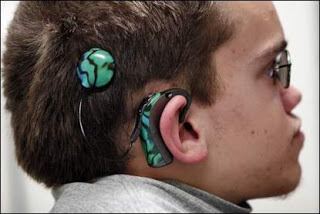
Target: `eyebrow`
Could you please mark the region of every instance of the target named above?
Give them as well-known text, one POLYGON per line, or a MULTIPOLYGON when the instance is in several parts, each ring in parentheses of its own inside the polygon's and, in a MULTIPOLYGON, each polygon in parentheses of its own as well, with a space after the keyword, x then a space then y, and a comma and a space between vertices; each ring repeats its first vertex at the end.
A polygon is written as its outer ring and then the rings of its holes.
POLYGON ((286 49, 287 45, 288 45, 288 41, 286 40, 280 40, 280 41, 269 47, 262 51, 257 55, 256 59, 262 59, 268 57, 274 56, 280 52, 286 49))

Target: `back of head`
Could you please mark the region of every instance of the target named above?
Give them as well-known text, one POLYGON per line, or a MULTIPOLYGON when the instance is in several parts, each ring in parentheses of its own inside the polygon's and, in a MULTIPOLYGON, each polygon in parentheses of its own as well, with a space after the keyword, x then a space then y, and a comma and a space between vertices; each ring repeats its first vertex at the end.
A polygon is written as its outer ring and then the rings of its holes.
POLYGON ((133 126, 135 113, 138 107, 140 99, 145 95, 144 87, 153 81, 169 82, 173 85, 188 89, 194 99, 205 105, 213 102, 214 96, 210 91, 217 86, 216 78, 212 70, 214 66, 210 57, 213 51, 230 37, 231 31, 224 17, 220 13, 218 4, 206 2, 70 2, 33 2, 20 2, 9 29, 3 61, 4 92, 7 99, 6 107, 12 114, 12 123, 18 163, 25 171, 38 181, 50 186, 57 186, 68 182, 87 181, 101 176, 125 172, 126 166, 129 156, 118 161, 129 140, 129 132, 133 126), (98 47, 109 51, 113 54, 116 64, 116 71, 112 85, 106 90, 93 94, 87 98, 87 102, 82 111, 83 116, 82 120, 86 127, 89 140, 85 140, 81 133, 78 122, 78 107, 83 91, 76 76, 76 67, 82 54, 93 47, 98 47))

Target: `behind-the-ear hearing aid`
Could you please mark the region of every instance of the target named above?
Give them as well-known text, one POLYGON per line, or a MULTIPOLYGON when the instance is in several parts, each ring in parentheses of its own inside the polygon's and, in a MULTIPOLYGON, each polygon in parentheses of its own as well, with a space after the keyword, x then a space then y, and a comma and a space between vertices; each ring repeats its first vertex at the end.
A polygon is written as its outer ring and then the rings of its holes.
POLYGON ((182 123, 191 104, 192 100, 190 94, 186 90, 178 88, 173 88, 161 92, 157 92, 150 95, 144 99, 140 105, 135 127, 130 138, 131 144, 140 136, 141 141, 143 150, 145 154, 148 165, 152 167, 162 167, 169 164, 173 161, 173 157, 163 141, 159 128, 160 118, 164 109, 166 105, 170 100, 172 98, 177 95, 181 95, 185 97, 187 101, 187 103, 180 113, 179 118, 179 122, 182 123))

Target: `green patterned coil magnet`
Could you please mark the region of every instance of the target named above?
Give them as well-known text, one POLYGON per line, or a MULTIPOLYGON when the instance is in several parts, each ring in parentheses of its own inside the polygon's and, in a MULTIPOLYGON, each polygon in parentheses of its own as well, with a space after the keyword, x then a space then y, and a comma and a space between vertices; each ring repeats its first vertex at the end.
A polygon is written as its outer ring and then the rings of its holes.
POLYGON ((77 75, 81 82, 82 86, 88 89, 101 88, 107 86, 110 82, 114 74, 114 70, 115 66, 114 59, 111 54, 107 51, 99 48, 93 48, 83 54, 79 63, 77 67, 77 75))

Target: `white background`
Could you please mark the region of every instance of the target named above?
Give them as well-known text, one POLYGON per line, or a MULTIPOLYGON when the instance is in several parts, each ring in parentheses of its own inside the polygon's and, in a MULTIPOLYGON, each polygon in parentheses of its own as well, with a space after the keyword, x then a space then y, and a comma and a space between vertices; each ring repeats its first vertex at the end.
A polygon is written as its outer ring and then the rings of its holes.
MULTIPOLYGON (((319 2, 274 2, 284 29, 286 35, 289 42, 288 48, 290 51, 293 64, 292 73, 292 84, 302 91, 303 97, 302 102, 295 111, 302 119, 303 123, 302 128, 306 136, 304 147, 299 158, 303 170, 301 184, 296 190, 285 197, 281 197, 253 200, 249 201, 253 208, 253 212, 319 212, 319 2)), ((1 212, 48 212, 52 206, 54 201, 49 190, 31 180, 17 165, 14 156, 13 138, 10 126, 10 116, 4 108, 5 100, 1 86, 1 212)), ((3 46, 6 34, 6 29, 13 15, 18 2, 5 2, 1 1, 1 58, 5 47, 3 46)))

